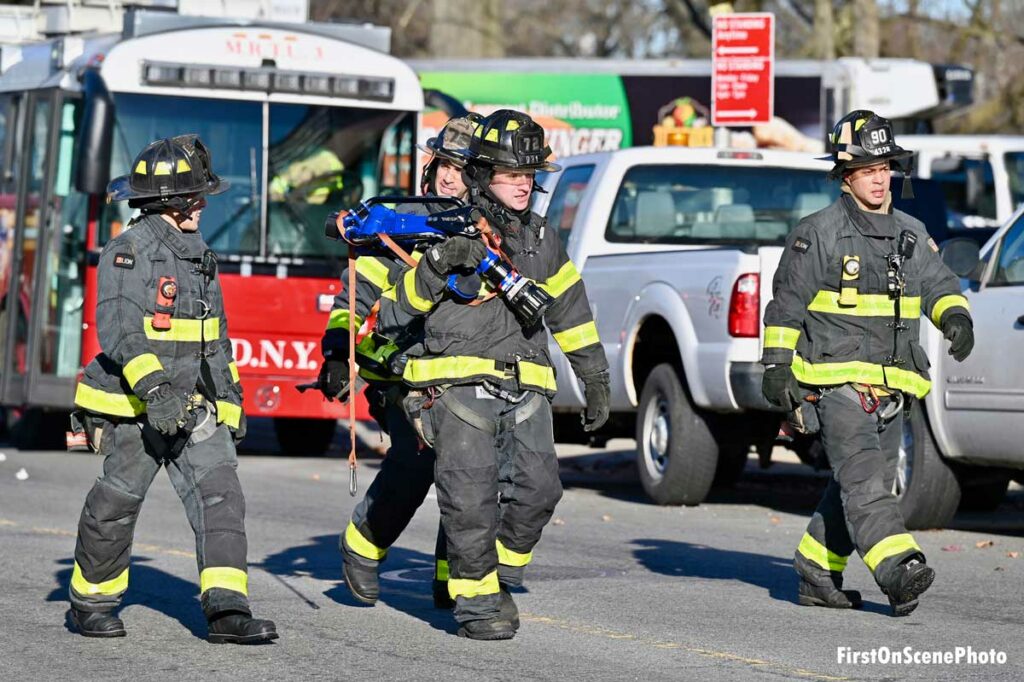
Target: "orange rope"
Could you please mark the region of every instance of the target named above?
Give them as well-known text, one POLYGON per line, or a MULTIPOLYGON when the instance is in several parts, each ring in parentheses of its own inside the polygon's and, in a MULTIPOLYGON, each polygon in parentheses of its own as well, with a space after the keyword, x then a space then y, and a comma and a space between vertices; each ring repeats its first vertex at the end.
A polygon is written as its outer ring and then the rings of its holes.
POLYGON ((356 423, 355 384, 357 375, 356 364, 356 327, 354 323, 356 318, 356 270, 355 263, 356 259, 352 254, 352 248, 350 244, 348 262, 348 282, 349 318, 348 332, 349 340, 349 392, 348 396, 349 408, 349 432, 351 448, 348 458, 350 473, 350 495, 354 496, 356 492, 356 482, 355 473, 357 465, 356 444, 356 423))

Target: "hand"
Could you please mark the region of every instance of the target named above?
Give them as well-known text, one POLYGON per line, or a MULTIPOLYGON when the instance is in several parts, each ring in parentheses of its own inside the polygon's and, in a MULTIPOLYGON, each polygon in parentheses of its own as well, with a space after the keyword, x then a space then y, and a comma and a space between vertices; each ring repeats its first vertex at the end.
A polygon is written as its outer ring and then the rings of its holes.
POLYGON ((169 384, 165 383, 159 385, 144 396, 147 409, 147 419, 150 425, 159 433, 168 437, 176 435, 180 426, 185 423, 185 407, 183 399, 172 391, 169 384))
POLYGON ((764 373, 762 384, 762 392, 767 401, 771 404, 789 411, 800 405, 803 399, 803 394, 789 364, 779 364, 767 368, 764 373))
POLYGON ((349 381, 349 368, 348 361, 334 358, 326 358, 321 367, 318 379, 318 387, 328 401, 332 401, 340 397, 348 385, 349 381))
POLYGON ((438 275, 445 276, 457 270, 475 270, 486 255, 487 250, 481 239, 473 239, 459 235, 451 238, 444 242, 429 249, 425 258, 430 268, 438 275))
POLYGON ((606 371, 599 374, 581 378, 584 384, 586 408, 582 415, 583 429, 587 432, 595 431, 605 424, 609 416, 610 404, 610 396, 609 377, 606 371))
POLYGON ((962 362, 971 352, 974 346, 973 324, 970 318, 966 315, 958 313, 953 313, 946 318, 942 326, 944 337, 951 342, 948 353, 958 362, 962 362))
POLYGON ((240 417, 238 428, 232 430, 232 435, 234 443, 237 446, 243 441, 247 433, 247 421, 246 414, 242 411, 240 417))

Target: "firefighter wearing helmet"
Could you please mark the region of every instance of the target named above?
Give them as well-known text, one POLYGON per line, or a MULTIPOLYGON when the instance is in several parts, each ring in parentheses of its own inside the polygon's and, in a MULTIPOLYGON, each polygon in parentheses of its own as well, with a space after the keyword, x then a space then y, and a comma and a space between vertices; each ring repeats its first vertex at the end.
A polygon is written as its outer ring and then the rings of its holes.
POLYGON ((79 524, 70 589, 70 619, 75 630, 88 637, 120 637, 127 632, 116 611, 129 584, 129 563, 135 523, 148 490, 159 469, 165 467, 195 533, 201 604, 209 625, 209 641, 216 643, 261 643, 278 638, 272 621, 254 619, 249 608, 243 495, 236 472, 236 445, 246 434, 241 387, 229 337, 215 256, 197 230, 207 196, 223 193, 229 184, 213 173, 209 151, 195 134, 154 141, 135 158, 128 174, 111 181, 107 201, 127 201, 142 214, 105 246, 99 259, 96 325, 101 351, 87 366, 76 390, 74 422, 84 426, 90 445, 104 457, 103 473, 87 495, 79 524))
POLYGON ((911 400, 923 398, 930 390, 929 361, 919 342, 920 316, 924 316, 951 341, 949 352, 958 362, 968 357, 974 342, 970 312, 957 278, 944 264, 921 222, 892 207, 890 188, 892 165, 903 165, 912 153, 897 146, 889 121, 869 111, 857 110, 839 120, 830 138, 833 177, 841 182, 841 195, 832 205, 803 219, 791 233, 773 283, 773 299, 766 308, 763 393, 770 403, 787 411, 799 410, 805 424, 817 423, 833 475, 795 554, 799 604, 838 608, 859 608, 862 599, 856 591, 843 590, 843 571, 851 554, 857 550, 898 617, 911 613, 936 576, 920 547, 908 532, 892 489, 903 428, 902 414, 911 400))

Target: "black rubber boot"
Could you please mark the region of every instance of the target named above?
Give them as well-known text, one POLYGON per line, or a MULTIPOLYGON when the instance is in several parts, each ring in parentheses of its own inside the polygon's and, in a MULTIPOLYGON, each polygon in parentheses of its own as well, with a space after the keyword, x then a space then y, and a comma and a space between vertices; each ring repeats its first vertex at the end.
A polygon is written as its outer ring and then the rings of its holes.
POLYGON ((68 613, 72 624, 77 631, 85 637, 108 638, 126 636, 126 631, 122 620, 110 612, 98 612, 82 611, 71 607, 68 613))
POLYGON ((798 590, 798 604, 806 606, 816 606, 840 609, 857 609, 862 607, 863 601, 859 592, 852 590, 842 590, 833 585, 826 586, 816 585, 801 578, 798 590))
POLYGON ((209 623, 208 641, 217 644, 229 643, 240 644, 260 644, 272 641, 279 637, 274 623, 270 620, 256 619, 245 613, 227 613, 214 618, 209 623))
POLYGON ((517 631, 511 622, 500 617, 484 620, 474 620, 463 623, 457 634, 461 637, 477 640, 501 640, 512 639, 517 631))
POLYGON ((894 576, 889 585, 883 587, 883 592, 887 595, 895 617, 900 617, 908 615, 916 609, 919 604, 918 597, 926 591, 932 584, 935 578, 935 571, 924 563, 921 559, 915 557, 899 565, 895 571, 894 576))
POLYGON ((516 631, 520 628, 519 612, 511 594, 506 586, 500 585, 500 605, 499 618, 510 622, 516 631))
POLYGON ((454 600, 452 600, 448 591, 448 583, 445 581, 434 579, 432 585, 434 607, 440 609, 444 609, 451 610, 454 606, 454 600))
POLYGON ((354 598, 361 603, 374 606, 379 597, 379 581, 377 567, 369 568, 360 564, 354 560, 350 560, 349 555, 344 555, 343 572, 345 581, 354 598))

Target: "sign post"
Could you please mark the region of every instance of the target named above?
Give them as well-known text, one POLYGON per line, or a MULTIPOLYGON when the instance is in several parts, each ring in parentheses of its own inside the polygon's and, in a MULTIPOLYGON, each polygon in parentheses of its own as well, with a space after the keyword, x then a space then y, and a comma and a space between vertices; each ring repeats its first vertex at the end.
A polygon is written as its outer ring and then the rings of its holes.
POLYGON ((774 99, 774 13, 735 13, 716 16, 713 21, 712 59, 712 126, 749 126, 769 123, 773 115, 774 99))

